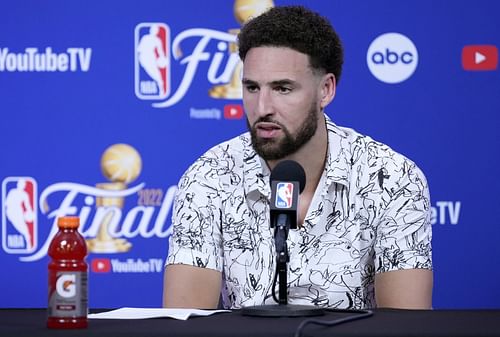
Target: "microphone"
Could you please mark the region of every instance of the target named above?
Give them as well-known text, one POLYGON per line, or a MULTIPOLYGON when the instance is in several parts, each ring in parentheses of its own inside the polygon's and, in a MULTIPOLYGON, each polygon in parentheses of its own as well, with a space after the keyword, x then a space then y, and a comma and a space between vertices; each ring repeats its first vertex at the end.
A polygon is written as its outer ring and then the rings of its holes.
POLYGON ((304 190, 306 181, 305 172, 301 165, 294 161, 290 160, 286 160, 279 163, 272 171, 270 176, 271 190, 270 216, 271 228, 275 228, 277 221, 287 221, 287 228, 297 229, 297 215, 299 194, 304 190))
POLYGON ((264 305, 242 308, 241 315, 272 317, 285 317, 312 316, 323 315, 324 311, 320 308, 308 305, 288 305, 288 288, 287 279, 289 256, 287 244, 287 240, 289 229, 297 229, 297 215, 299 195, 304 189, 306 180, 305 172, 301 165, 294 161, 290 160, 286 160, 281 162, 272 170, 270 178, 271 189, 270 212, 270 226, 275 229, 274 236, 276 251, 276 271, 272 289, 273 297, 278 304, 276 305, 264 305), (279 298, 276 300, 275 290, 276 280, 279 279, 279 298))

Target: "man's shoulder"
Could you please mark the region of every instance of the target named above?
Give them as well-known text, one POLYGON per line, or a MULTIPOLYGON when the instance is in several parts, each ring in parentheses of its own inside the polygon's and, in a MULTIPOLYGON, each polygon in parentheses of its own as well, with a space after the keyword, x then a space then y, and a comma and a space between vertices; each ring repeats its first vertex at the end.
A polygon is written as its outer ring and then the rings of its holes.
POLYGON ((222 142, 209 149, 194 161, 185 173, 188 176, 197 176, 204 175, 206 178, 219 179, 228 174, 232 174, 236 173, 243 168, 244 162, 247 157, 252 155, 253 148, 251 146, 251 141, 248 133, 244 133, 231 139, 222 142))
POLYGON ((214 146, 205 152, 200 158, 219 159, 228 159, 230 158, 236 161, 240 161, 244 159, 253 149, 251 145, 250 133, 246 132, 228 140, 222 142, 214 146))
POLYGON ((423 177, 423 174, 413 160, 390 146, 367 135, 361 133, 351 128, 338 126, 329 122, 328 127, 330 134, 335 135, 338 141, 341 155, 345 156, 345 161, 349 163, 351 167, 351 174, 363 173, 383 175, 391 180, 400 178, 406 175, 411 171, 423 177))
POLYGON ((326 123, 330 136, 334 135, 339 138, 340 138, 343 143, 342 145, 347 145, 361 149, 366 150, 370 147, 378 147, 385 150, 384 148, 388 148, 389 147, 385 144, 372 138, 371 136, 361 133, 354 129, 349 127, 341 126, 337 125, 330 121, 326 123))

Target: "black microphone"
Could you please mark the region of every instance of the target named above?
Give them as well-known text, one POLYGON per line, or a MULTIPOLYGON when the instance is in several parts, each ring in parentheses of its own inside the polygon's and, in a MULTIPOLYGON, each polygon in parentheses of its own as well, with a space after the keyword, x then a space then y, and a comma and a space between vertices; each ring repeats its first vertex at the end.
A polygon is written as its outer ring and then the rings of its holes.
POLYGON ((292 305, 288 304, 287 265, 289 261, 289 254, 287 244, 287 240, 289 229, 297 229, 297 216, 299 195, 304 189, 306 181, 305 172, 301 165, 294 161, 290 160, 286 160, 281 162, 272 170, 270 178, 271 189, 270 212, 270 226, 275 229, 274 235, 276 251, 276 271, 271 291, 278 305, 264 305, 242 308, 241 315, 272 317, 286 317, 309 316, 323 315, 324 311, 320 308, 309 305, 292 305), (275 290, 276 280, 279 280, 279 298, 276 300, 275 290))
POLYGON ((304 190, 306 181, 305 172, 301 165, 294 161, 290 160, 286 160, 279 163, 272 171, 270 176, 271 192, 270 215, 270 222, 271 228, 275 228, 278 221, 282 223, 287 220, 286 228, 297 229, 297 215, 299 194, 304 190))

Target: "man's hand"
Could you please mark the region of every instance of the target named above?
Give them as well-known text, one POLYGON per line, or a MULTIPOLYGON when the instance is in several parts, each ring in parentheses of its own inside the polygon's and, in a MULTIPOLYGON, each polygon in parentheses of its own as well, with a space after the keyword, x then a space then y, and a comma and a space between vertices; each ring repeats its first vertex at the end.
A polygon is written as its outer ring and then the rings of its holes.
POLYGON ((400 270, 380 273, 375 276, 375 292, 377 307, 383 307, 407 309, 432 309, 432 303, 433 274, 431 270, 423 269, 410 269, 408 270, 400 270))
POLYGON ((209 309, 217 309, 220 296, 222 277, 221 273, 215 270, 179 264, 166 266, 164 277, 163 306, 169 308, 186 308, 209 309))

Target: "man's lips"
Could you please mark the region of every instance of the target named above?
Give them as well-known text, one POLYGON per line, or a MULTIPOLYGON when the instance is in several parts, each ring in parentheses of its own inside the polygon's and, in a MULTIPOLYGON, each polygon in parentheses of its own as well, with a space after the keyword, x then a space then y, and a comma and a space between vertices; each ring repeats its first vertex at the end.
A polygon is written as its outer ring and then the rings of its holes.
POLYGON ((260 122, 256 124, 256 132, 258 137, 265 138, 273 138, 277 136, 281 129, 281 127, 277 124, 269 122, 260 122))

